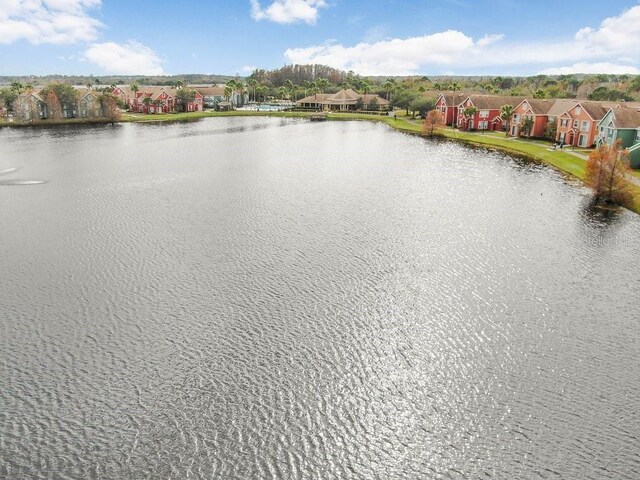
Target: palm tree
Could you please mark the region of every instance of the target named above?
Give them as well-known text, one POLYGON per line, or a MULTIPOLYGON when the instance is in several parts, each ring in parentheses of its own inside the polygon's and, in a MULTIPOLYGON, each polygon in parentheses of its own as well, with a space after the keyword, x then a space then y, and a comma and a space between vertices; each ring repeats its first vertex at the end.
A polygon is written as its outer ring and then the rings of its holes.
POLYGON ((127 99, 126 101, 128 105, 129 110, 131 106, 132 105, 137 105, 137 101, 134 102, 137 96, 137 92, 139 91, 139 87, 137 83, 134 83, 130 85, 130 89, 133 93, 133 99, 131 100, 127 99))
POLYGON ((236 90, 236 81, 232 79, 225 84, 225 98, 226 96, 228 102, 234 107, 233 94, 236 90), (229 95, 227 95, 227 87, 229 90, 229 95))
POLYGON ((387 93, 387 101, 391 102, 391 92, 395 89, 397 85, 395 79, 388 79, 384 84, 383 86, 387 93))
POLYGON ((252 88, 253 92, 253 102, 256 102, 256 88, 258 85, 258 81, 254 79, 250 79, 247 83, 250 88, 252 88))
POLYGON ((149 107, 152 102, 152 99, 149 97, 145 97, 142 102, 146 107, 146 112, 144 113, 148 113, 149 111, 149 107))
POLYGON ((287 79, 284 83, 284 87, 289 92, 290 100, 294 89, 294 85, 292 81, 289 79, 287 79))
POLYGON ((261 95, 263 101, 266 101, 266 97, 269 91, 269 87, 265 85, 259 85, 256 89, 257 93, 261 95))
POLYGON ((238 105, 240 106, 244 105, 245 96, 246 90, 245 85, 241 80, 237 80, 235 83, 235 91, 237 92, 238 96, 238 105))
POLYGON ((352 88, 352 84, 347 80, 341 81, 340 88, 346 90, 352 88))
POLYGON ((326 88, 329 86, 330 82, 325 78, 319 78, 315 82, 321 93, 323 94, 326 88))
POLYGON ((455 92, 458 90, 461 90, 462 86, 459 82, 454 82, 449 85, 448 89, 452 91, 453 91, 453 106, 454 110, 453 113, 452 128, 456 128, 457 124, 457 111, 456 104, 455 99, 456 101, 456 96, 455 92))
POLYGON ((468 107, 463 110, 463 115, 465 119, 466 123, 466 129, 469 130, 469 120, 477 113, 477 109, 474 107, 468 107))
POLYGON ((311 82, 307 81, 309 80, 304 80, 301 85, 303 89, 305 98, 307 96, 307 92, 311 89, 311 82))
POLYGON ((510 127, 511 119, 513 114, 514 108, 512 105, 503 105, 500 110, 500 117, 506 125, 506 135, 508 136, 510 131, 510 127))

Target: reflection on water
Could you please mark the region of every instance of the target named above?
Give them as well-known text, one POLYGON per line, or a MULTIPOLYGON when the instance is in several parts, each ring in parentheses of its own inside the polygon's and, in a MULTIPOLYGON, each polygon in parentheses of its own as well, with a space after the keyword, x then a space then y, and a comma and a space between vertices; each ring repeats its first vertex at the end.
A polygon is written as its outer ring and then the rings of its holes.
POLYGON ((637 479, 640 475, 640 364, 637 341, 640 331, 634 297, 640 282, 638 259, 639 217, 623 210, 610 215, 590 211, 588 191, 553 171, 499 154, 408 136, 365 122, 325 122, 256 118, 216 118, 185 125, 131 125, 0 131, 0 170, 19 167, 25 177, 50 179, 38 188, 0 189, 0 339, 0 478, 22 479, 293 478, 325 479, 488 478, 637 479))

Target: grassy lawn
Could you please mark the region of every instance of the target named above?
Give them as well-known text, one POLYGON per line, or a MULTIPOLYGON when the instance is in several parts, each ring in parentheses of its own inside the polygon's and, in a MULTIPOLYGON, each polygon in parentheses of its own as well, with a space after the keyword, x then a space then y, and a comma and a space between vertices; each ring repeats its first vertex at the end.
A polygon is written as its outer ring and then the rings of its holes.
POLYGON ((503 135, 497 136, 459 131, 446 128, 436 130, 437 135, 471 144, 495 148, 506 152, 520 154, 543 162, 551 165, 578 178, 583 179, 584 175, 585 161, 569 153, 564 152, 560 150, 549 150, 549 143, 536 141, 522 141, 510 140, 503 135))

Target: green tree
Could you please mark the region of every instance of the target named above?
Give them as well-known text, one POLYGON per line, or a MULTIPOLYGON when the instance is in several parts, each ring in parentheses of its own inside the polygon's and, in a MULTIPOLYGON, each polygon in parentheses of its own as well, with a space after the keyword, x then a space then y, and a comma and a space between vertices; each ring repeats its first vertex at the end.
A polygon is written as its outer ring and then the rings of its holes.
POLYGON ((419 95, 409 89, 403 88, 396 93, 392 101, 392 105, 399 108, 407 110, 405 111, 408 116, 410 106, 417 102, 419 95))
POLYGON ((301 85, 304 93, 304 97, 306 97, 308 96, 308 92, 311 90, 312 86, 312 82, 308 81, 309 80, 304 80, 301 85))
POLYGON ((522 136, 527 136, 528 138, 531 134, 533 128, 534 122, 533 118, 530 116, 524 116, 521 123, 521 127, 520 131, 522 136))
POLYGON ((235 82, 235 90, 237 94, 237 102, 238 106, 240 106, 244 105, 246 90, 245 83, 239 80, 235 82))
POLYGON ((73 86, 61 83, 54 83, 46 86, 40 93, 43 98, 47 98, 50 92, 54 92, 56 97, 57 98, 62 112, 66 112, 67 116, 73 115, 76 110, 79 99, 79 92, 73 86))
POLYGON ((262 97, 262 101, 266 101, 268 92, 269 94, 269 87, 265 85, 259 85, 256 89, 256 94, 262 97))
POLYGON ((614 89, 610 89, 606 86, 602 86, 595 89, 588 97, 590 100, 599 101, 616 101, 621 100, 628 101, 632 101, 633 97, 622 91, 614 89))
POLYGON ((396 89, 397 85, 397 82, 393 79, 387 79, 383 86, 386 92, 386 98, 390 103, 392 92, 396 89))
POLYGON ((184 87, 177 90, 176 97, 178 106, 181 111, 186 111, 188 104, 194 101, 196 96, 196 91, 193 89, 184 87))
POLYGON ((289 99, 292 100, 295 87, 294 83, 289 79, 287 79, 284 83, 284 87, 285 87, 289 95, 289 99))
POLYGON ((228 103, 231 103, 231 97, 233 93, 233 89, 231 85, 227 84, 224 89, 224 93, 223 94, 225 98, 228 103))
POLYGON ((557 128, 557 124, 555 120, 552 121, 547 123, 545 127, 544 134, 544 138, 548 140, 553 141, 555 140, 557 128))
POLYGON ((10 88, 4 88, 0 90, 0 104, 5 105, 6 113, 8 117, 9 112, 13 110, 15 101, 19 95, 18 92, 10 88))
POLYGON ((251 88, 253 92, 253 102, 256 102, 256 89, 258 85, 258 81, 252 78, 253 79, 249 79, 247 83, 250 89, 251 88))
POLYGON ((17 81, 13 81, 11 84, 10 89, 18 94, 22 93, 25 91, 25 87, 22 83, 17 81))
POLYGON ((322 95, 325 91, 329 85, 329 81, 325 78, 318 78, 315 83, 322 95))
POLYGON ((472 117, 477 113, 477 109, 478 108, 470 106, 472 107, 466 107, 463 111, 463 116, 465 120, 466 125, 466 129, 469 130, 469 122, 472 117))
POLYGON ((545 91, 541 89, 537 89, 533 94, 533 98, 538 99, 543 99, 547 96, 546 95, 545 91))
POLYGON ((506 127, 506 135, 509 135, 510 129, 511 119, 513 114, 514 108, 512 105, 507 104, 502 106, 500 112, 500 116, 501 120, 505 123, 506 127))
MULTIPOLYGON (((457 82, 453 82, 448 86, 448 90, 449 90, 453 92, 453 105, 455 106, 457 105, 456 100, 456 91, 458 91, 462 89, 462 85, 461 84, 457 82)), ((456 128, 457 126, 457 116, 454 112, 454 117, 452 121, 452 128, 456 128)))
POLYGON ((225 85, 224 95, 227 100, 232 106, 234 106, 233 95, 235 93, 236 89, 236 81, 232 79, 228 81, 227 81, 225 85))
POLYGON ((419 94, 415 95, 410 104, 409 108, 412 112, 412 117, 415 118, 417 112, 421 117, 426 116, 427 111, 432 110, 435 106, 435 100, 429 97, 422 95, 419 94))
POLYGON ((102 115, 109 121, 114 122, 120 120, 121 114, 118 105, 117 98, 113 95, 109 93, 105 92, 99 96, 99 103, 100 101, 102 115))

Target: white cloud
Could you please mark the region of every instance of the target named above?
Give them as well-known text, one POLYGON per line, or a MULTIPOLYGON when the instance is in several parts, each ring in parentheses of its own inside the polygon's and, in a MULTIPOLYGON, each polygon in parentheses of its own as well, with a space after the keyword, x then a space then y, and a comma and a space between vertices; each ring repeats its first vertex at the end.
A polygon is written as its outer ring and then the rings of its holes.
POLYGON ((449 30, 444 32, 404 39, 394 39, 381 41, 373 43, 360 43, 352 47, 346 47, 340 44, 328 44, 304 48, 288 49, 285 53, 286 59, 291 63, 305 64, 310 63, 324 64, 345 70, 352 70, 363 75, 391 74, 404 75, 415 73, 423 65, 431 64, 442 65, 452 65, 461 58, 463 53, 474 47, 473 39, 458 31, 449 30))
POLYGON ((289 24, 299 22, 304 22, 308 24, 315 24, 319 13, 319 9, 327 6, 326 0, 276 0, 267 7, 263 8, 258 0, 250 0, 251 4, 252 18, 256 20, 267 20, 282 24, 289 24))
POLYGON ((95 40, 102 23, 89 15, 90 10, 100 6, 102 0, 0 0, 0 44, 10 44, 20 40, 26 40, 33 44, 70 44, 95 40))
POLYGON ((626 53, 630 51, 636 50, 640 41, 640 6, 636 6, 621 14, 620 16, 607 18, 603 21, 598 29, 593 29, 589 27, 583 28, 576 33, 575 38, 577 42, 585 43, 588 47, 599 53, 607 54, 626 53))
POLYGON ((244 73, 250 74, 251 73, 257 69, 257 67, 252 65, 243 65, 240 70, 244 73))
POLYGON ((553 75, 558 75, 579 73, 588 74, 602 73, 613 74, 640 74, 640 69, 636 67, 628 65, 620 65, 606 62, 594 63, 586 63, 582 62, 569 66, 548 68, 541 71, 542 74, 553 75))
POLYGON ((524 43, 511 40, 507 41, 503 35, 493 34, 475 40, 463 32, 452 30, 402 39, 398 38, 349 46, 333 43, 328 43, 308 47, 287 49, 284 54, 286 62, 302 64, 320 63, 346 70, 352 70, 363 75, 407 75, 429 70, 441 71, 446 70, 500 67, 503 72, 506 66, 517 66, 534 65, 543 66, 575 64, 566 68, 588 68, 589 72, 608 73, 637 71, 640 63, 640 52, 637 47, 640 43, 640 6, 636 6, 615 17, 604 19, 598 28, 583 28, 572 37, 551 42, 534 42, 524 43))
POLYGON ((164 73, 161 65, 162 61, 152 49, 140 43, 134 41, 130 41, 124 44, 120 44, 113 42, 109 42, 90 45, 84 53, 84 58, 108 73, 117 74, 163 75, 164 73))

